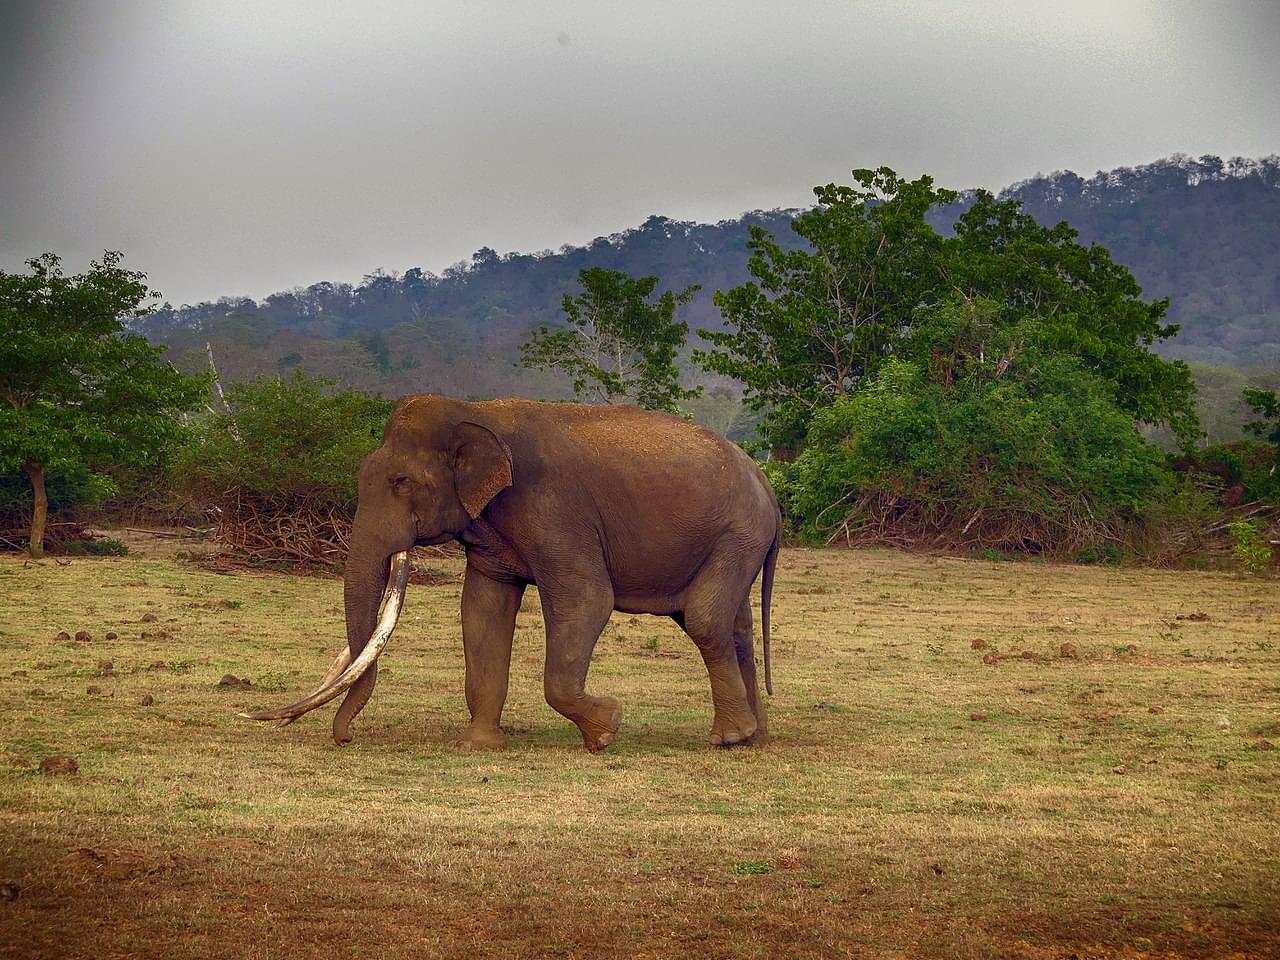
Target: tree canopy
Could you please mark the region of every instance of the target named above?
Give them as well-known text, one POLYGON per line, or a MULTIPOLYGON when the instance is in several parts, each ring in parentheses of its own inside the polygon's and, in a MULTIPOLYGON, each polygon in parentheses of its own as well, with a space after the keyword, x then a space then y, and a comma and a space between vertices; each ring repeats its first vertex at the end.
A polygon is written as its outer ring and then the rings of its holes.
POLYGON ((954 199, 954 192, 934 189, 931 177, 906 182, 888 168, 854 170, 855 187, 831 184, 815 188, 816 206, 793 219, 791 228, 810 248, 787 249, 759 225, 750 228, 748 269, 754 280, 714 295, 728 329, 699 331, 717 349, 696 351, 693 358, 709 370, 742 381, 752 405, 769 410, 766 426, 776 442, 795 442, 815 409, 849 393, 892 349, 900 329, 907 324, 915 307, 936 295, 942 280, 942 240, 924 220, 930 207, 954 199))
POLYGON ((1115 403, 1143 423, 1170 426, 1185 443, 1197 435, 1193 381, 1185 363, 1162 360, 1149 349, 1177 329, 1163 323, 1167 301, 1144 302, 1135 279, 1100 246, 1082 246, 1066 223, 1048 229, 1020 210, 1018 202, 978 193, 947 239, 936 233, 927 221, 931 209, 956 199, 952 191, 935 189, 929 177, 907 182, 885 167, 852 172, 856 187, 829 185, 815 188, 817 206, 794 219, 792 229, 808 241, 808 249, 784 249, 761 228, 751 230, 751 281, 715 295, 728 329, 700 331, 715 348, 694 354, 707 369, 742 380, 749 403, 768 411, 766 427, 775 445, 794 445, 814 411, 852 392, 887 359, 911 347, 920 311, 952 300, 979 298, 995 306, 990 322, 1002 328, 1019 328, 1029 340, 1009 342, 1007 349, 1015 353, 1028 345, 1069 355, 1112 385, 1115 403))
POLYGON ((180 428, 177 415, 198 405, 208 389, 204 380, 185 376, 161 359, 164 349, 125 331, 125 323, 146 314, 154 295, 147 286, 145 274, 123 268, 121 253, 108 251, 83 274, 65 275, 59 257, 50 253, 28 261, 29 273, 0 273, 0 340, 5 344, 0 371, 0 471, 23 470, 31 482, 34 506, 30 551, 42 555, 46 505, 45 473, 65 473, 119 463, 142 465, 155 461, 180 428))
POLYGON ((680 401, 700 396, 701 388, 685 389, 680 384, 680 369, 675 361, 688 333, 687 323, 674 320, 677 308, 689 301, 699 288, 695 285, 678 292, 665 291, 654 301, 649 301, 660 280, 655 276, 633 278, 621 271, 591 268, 580 271, 579 280, 584 292, 575 298, 565 293, 562 304, 567 326, 554 329, 545 324, 534 330, 529 340, 521 345, 522 363, 529 368, 558 368, 570 377, 575 399, 607 403, 631 401, 645 408, 678 412, 680 401))

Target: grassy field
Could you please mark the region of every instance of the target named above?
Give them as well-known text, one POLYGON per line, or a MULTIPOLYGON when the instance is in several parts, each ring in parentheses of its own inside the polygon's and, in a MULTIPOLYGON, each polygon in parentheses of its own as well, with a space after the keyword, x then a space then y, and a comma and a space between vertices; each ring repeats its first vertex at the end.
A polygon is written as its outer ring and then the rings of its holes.
POLYGON ((706 676, 694 646, 667 620, 616 615, 598 647, 590 685, 627 703, 625 726, 607 754, 584 753, 576 730, 541 701, 541 620, 532 590, 519 619, 507 722, 512 744, 504 754, 461 754, 448 745, 465 720, 458 618, 460 561, 439 562, 440 584, 412 587, 373 700, 344 750, 329 740, 330 708, 283 730, 238 719, 235 713, 291 699, 317 681, 340 644, 341 582, 270 574, 219 575, 163 554, 33 565, 0 557, 0 632, 9 663, 0 674, 0 884, 0 934, 0 957, 945 957, 1280 956, 1280 587, 1221 575, 962 561, 896 553, 784 550, 775 597, 773 744, 721 752, 704 745, 711 718, 706 676), (41 773, 44 758, 72 756, 78 773, 41 773), (249 689, 218 685, 226 672, 252 680, 249 689))

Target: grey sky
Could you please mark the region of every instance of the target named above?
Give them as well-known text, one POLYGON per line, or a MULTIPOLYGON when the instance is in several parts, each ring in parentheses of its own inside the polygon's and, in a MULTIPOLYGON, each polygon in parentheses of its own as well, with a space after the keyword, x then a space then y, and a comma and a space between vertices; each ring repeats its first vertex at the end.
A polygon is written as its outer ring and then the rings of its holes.
POLYGON ((906 174, 931 173, 943 186, 993 186, 1064 167, 1084 174, 1174 153, 1258 156, 1280 151, 1280 2, 1125 0, 1034 2, 549 2, 461 3, 167 2, 0 3, 0 268, 13 269, 44 249, 61 252, 75 270, 105 247, 118 248, 175 304, 239 293, 256 296, 317 280, 354 280, 377 267, 440 269, 480 248, 532 251, 622 230, 654 212, 681 219, 717 220, 754 208, 804 205, 815 183, 847 180, 851 167, 887 164, 906 174))

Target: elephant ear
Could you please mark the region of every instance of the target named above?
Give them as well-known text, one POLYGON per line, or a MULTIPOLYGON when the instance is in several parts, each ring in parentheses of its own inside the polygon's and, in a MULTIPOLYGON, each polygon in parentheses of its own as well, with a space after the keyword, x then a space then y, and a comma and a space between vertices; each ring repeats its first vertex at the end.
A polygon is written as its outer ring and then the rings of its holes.
POLYGON ((476 519, 488 503, 501 491, 513 483, 511 452, 505 443, 491 431, 476 423, 464 421, 458 424, 453 434, 453 462, 456 491, 470 518, 476 519))

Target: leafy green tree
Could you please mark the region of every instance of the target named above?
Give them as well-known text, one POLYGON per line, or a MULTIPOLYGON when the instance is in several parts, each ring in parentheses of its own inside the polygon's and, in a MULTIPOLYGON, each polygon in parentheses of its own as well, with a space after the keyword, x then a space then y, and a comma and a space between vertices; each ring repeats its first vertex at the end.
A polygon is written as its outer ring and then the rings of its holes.
POLYGON ((755 280, 715 296, 729 329, 700 333, 717 348, 694 355, 709 370, 736 377, 746 385, 748 402, 768 410, 768 438, 777 445, 792 445, 803 436, 806 423, 816 410, 854 391, 888 356, 898 356, 913 336, 919 310, 948 300, 982 298, 1000 306, 989 322, 1004 329, 1034 318, 1035 345, 1045 352, 1070 355, 1114 385, 1117 405, 1144 423, 1170 425, 1184 443, 1198 436, 1193 381, 1185 363, 1164 361, 1148 349, 1178 329, 1163 322, 1168 301, 1145 302, 1131 273, 1099 246, 1082 246, 1066 223, 1047 229, 1021 210, 1018 201, 999 201, 981 190, 965 201, 970 206, 955 225, 955 236, 944 239, 926 221, 931 209, 957 199, 953 192, 934 188, 929 177, 904 182, 889 168, 853 171, 856 187, 817 187, 818 205, 795 219, 793 229, 809 242, 809 249, 784 250, 760 228, 752 229, 749 269, 755 280))
POLYGON ((1169 307, 1168 298, 1147 302, 1141 298, 1141 288, 1128 268, 1115 262, 1106 247, 1077 243, 1078 232, 1064 222, 1045 228, 1015 200, 998 200, 986 191, 978 191, 972 204, 955 225, 955 237, 947 243, 947 284, 968 297, 982 297, 1001 304, 1004 323, 1016 323, 1028 315, 1039 321, 1041 347, 1072 356, 1115 385, 1117 404, 1145 424, 1170 426, 1184 445, 1196 439, 1200 432, 1194 404, 1195 383, 1185 362, 1163 360, 1148 348, 1176 334, 1178 326, 1163 323, 1169 307))
POLYGON ((1273 462, 1267 475, 1274 480, 1270 485, 1275 492, 1280 485, 1280 398, 1277 391, 1246 387, 1243 392, 1244 402, 1259 419, 1245 424, 1245 431, 1274 446, 1273 462))
POLYGON ((700 287, 695 285, 678 292, 666 291, 654 301, 649 300, 659 281, 655 276, 634 278, 621 271, 591 268, 581 270, 578 277, 584 292, 576 298, 566 294, 561 302, 568 326, 555 330, 543 324, 520 349, 524 368, 560 368, 571 378, 575 397, 605 403, 632 401, 645 408, 678 412, 680 401, 700 396, 701 388, 682 389, 676 358, 687 337, 688 324, 674 320, 677 307, 687 304, 700 287))
MULTIPOLYGON (((151 346, 143 337, 128 335, 124 322, 148 314, 154 294, 147 286, 145 274, 121 267, 122 254, 108 250, 82 274, 67 277, 57 256, 49 253, 28 261, 29 274, 0 274, 0 400, 0 471, 22 469, 31 484, 33 503, 29 550, 34 557, 42 556, 47 512, 46 475, 71 473, 115 463, 142 466, 151 464, 181 430, 178 415, 196 406, 208 392, 206 379, 186 377, 160 358, 165 348, 151 346)), ((103 474, 97 474, 99 487, 110 482, 103 474)))
POLYGON ((1259 419, 1245 425, 1246 432, 1271 443, 1280 444, 1280 401, 1277 391, 1246 387, 1243 392, 1244 401, 1259 419))
POLYGON ((699 331, 717 350, 695 351, 694 360, 709 370, 743 381, 752 408, 767 410, 766 429, 770 440, 781 445, 797 441, 814 410, 850 393, 894 347, 900 329, 909 323, 914 308, 936 296, 942 287, 942 239, 924 220, 929 208, 955 200, 954 192, 934 188, 930 177, 905 181, 888 168, 853 170, 856 186, 825 185, 814 189, 818 204, 792 221, 792 230, 806 241, 809 249, 785 249, 762 226, 750 226, 748 269, 754 280, 714 296, 729 329, 699 331))

